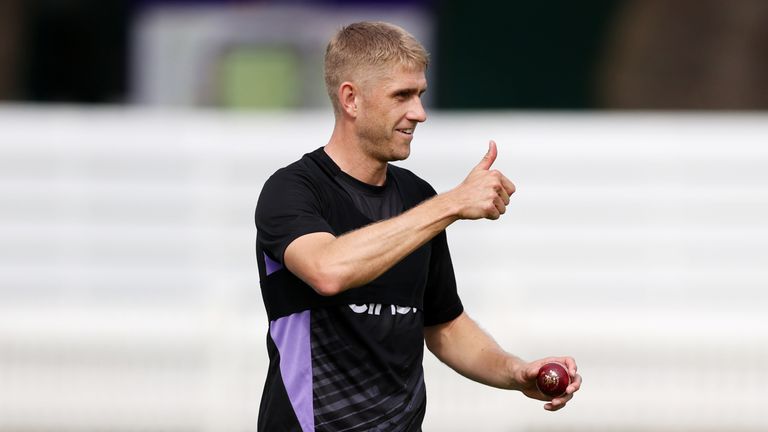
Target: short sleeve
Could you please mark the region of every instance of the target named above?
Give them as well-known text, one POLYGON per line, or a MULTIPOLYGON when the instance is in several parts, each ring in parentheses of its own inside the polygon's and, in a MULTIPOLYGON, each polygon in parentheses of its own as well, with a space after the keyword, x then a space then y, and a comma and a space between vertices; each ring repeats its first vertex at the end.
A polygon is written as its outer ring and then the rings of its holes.
POLYGON ((263 250, 280 263, 284 264, 283 258, 285 250, 292 241, 306 234, 317 232, 324 232, 335 233, 322 214, 323 204, 319 193, 311 180, 304 173, 294 170, 281 170, 267 180, 260 194, 255 215, 255 221, 257 229, 257 240, 263 250))
POLYGON ((458 294, 455 276, 448 246, 446 234, 444 230, 432 240, 429 270, 424 302, 424 325, 428 326, 440 324, 453 320, 461 314, 464 309, 458 294))

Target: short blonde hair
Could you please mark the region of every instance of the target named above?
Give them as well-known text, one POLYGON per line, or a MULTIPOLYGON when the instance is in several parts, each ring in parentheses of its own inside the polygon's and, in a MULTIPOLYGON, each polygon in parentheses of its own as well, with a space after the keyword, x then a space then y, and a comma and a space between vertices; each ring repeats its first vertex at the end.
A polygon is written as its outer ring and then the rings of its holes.
POLYGON ((342 112, 337 93, 339 86, 346 81, 361 81, 381 72, 387 67, 400 66, 410 70, 426 70, 428 63, 428 52, 410 33, 395 25, 383 22, 359 22, 342 27, 330 41, 327 47, 325 57, 325 82, 335 113, 342 112), (366 75, 360 77, 361 73, 366 75))

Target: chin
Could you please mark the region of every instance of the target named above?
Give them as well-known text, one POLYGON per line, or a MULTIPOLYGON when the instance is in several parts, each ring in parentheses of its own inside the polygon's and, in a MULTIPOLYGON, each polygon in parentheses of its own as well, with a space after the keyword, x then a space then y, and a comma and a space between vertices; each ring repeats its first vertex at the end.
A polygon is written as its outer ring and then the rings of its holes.
POLYGON ((399 161, 404 160, 408 158, 410 154, 410 144, 407 144, 404 148, 398 149, 394 152, 393 153, 391 160, 394 161, 399 161))

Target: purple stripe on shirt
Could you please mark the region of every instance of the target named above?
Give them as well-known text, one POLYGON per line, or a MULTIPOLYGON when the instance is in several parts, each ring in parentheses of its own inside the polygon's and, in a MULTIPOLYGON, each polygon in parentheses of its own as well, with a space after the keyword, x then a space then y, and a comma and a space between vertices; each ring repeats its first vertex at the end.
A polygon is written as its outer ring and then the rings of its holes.
POLYGON ((265 253, 263 253, 265 261, 266 273, 267 276, 283 268, 283 266, 278 262, 272 259, 265 253))
POLYGON ((270 323, 270 335, 280 353, 280 369, 286 391, 303 431, 315 431, 314 414, 310 335, 310 310, 280 318, 270 323))

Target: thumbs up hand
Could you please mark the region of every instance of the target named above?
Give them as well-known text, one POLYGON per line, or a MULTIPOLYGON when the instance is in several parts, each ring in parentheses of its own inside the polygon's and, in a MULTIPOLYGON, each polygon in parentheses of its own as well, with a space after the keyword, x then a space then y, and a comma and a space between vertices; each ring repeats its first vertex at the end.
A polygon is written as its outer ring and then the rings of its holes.
POLYGON ((515 192, 515 185, 499 171, 491 168, 497 156, 497 145, 492 139, 489 143, 488 151, 478 164, 472 169, 464 181, 450 192, 459 209, 459 219, 497 219, 506 212, 506 207, 509 203, 509 196, 515 192))

